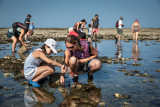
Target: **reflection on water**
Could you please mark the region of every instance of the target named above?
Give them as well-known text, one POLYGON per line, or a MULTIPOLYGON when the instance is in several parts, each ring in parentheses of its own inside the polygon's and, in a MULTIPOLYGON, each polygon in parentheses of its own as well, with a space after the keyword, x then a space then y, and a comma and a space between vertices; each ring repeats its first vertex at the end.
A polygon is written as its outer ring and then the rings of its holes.
POLYGON ((49 104, 54 103, 55 100, 54 93, 50 93, 45 90, 41 88, 28 88, 30 89, 26 89, 24 93, 24 102, 26 107, 30 107, 39 106, 43 104, 41 103, 45 103, 49 104))
POLYGON ((137 41, 133 41, 133 46, 132 53, 132 57, 134 61, 134 63, 137 63, 138 59, 138 58, 140 55, 140 50, 139 50, 137 41))
POLYGON ((122 58, 122 50, 121 41, 119 41, 119 44, 117 46, 117 50, 115 56, 116 54, 116 59, 118 59, 118 60, 122 58))

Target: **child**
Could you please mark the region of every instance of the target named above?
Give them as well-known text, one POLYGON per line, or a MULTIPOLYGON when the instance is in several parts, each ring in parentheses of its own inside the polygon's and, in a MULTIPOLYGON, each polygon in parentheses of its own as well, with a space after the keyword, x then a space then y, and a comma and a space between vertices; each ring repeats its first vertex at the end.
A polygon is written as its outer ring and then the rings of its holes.
POLYGON ((89 27, 88 30, 88 42, 92 42, 92 38, 91 40, 92 36, 92 31, 91 24, 89 24, 88 27, 89 27))
MULTIPOLYGON (((30 84, 35 87, 40 87, 39 83, 37 82, 49 75, 53 73, 54 73, 55 70, 54 67, 57 66, 61 68, 61 72, 62 74, 66 72, 66 68, 59 63, 50 59, 47 57, 46 56, 46 55, 50 55, 52 52, 57 53, 56 46, 57 48, 57 42, 53 39, 47 39, 47 40, 42 47, 37 49, 31 53, 29 55, 26 59, 25 61, 24 68, 24 75, 27 80, 30 80, 29 83, 30 84), (46 62, 43 62, 44 61, 46 62)), ((62 84, 63 82, 63 80, 59 80, 61 81, 62 84)))

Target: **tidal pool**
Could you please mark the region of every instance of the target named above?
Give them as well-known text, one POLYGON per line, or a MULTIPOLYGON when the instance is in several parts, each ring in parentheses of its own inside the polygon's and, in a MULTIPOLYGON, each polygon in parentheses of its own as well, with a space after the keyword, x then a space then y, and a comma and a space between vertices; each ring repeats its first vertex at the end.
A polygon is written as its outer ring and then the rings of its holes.
MULTIPOLYGON (((137 107, 159 107, 160 105, 160 51, 160 42, 152 41, 138 41, 138 46, 132 41, 126 42, 122 40, 116 47, 113 40, 101 40, 97 45, 99 57, 106 57, 111 58, 111 63, 103 63, 100 71, 94 73, 94 77, 93 81, 88 81, 87 73, 83 73, 79 75, 79 79, 77 84, 74 84, 71 77, 66 73, 65 87, 61 87, 52 82, 58 80, 57 76, 60 70, 59 68, 56 68, 56 73, 53 78, 49 79, 43 84, 42 83, 42 88, 35 88, 31 86, 20 84, 26 81, 21 75, 19 78, 15 78, 16 75, 20 75, 20 71, 11 72, 11 76, 5 77, 2 69, 0 71, 0 106, 3 107, 9 106, 16 107, 30 106, 51 107, 64 107, 68 105, 72 106, 85 107, 103 106, 112 107, 126 106, 137 107), (116 98, 113 94, 117 94, 122 96, 116 98), (121 60, 115 60, 119 58, 121 60), (124 96, 129 96, 127 98, 124 96)), ((7 55, 11 55, 11 44, 0 44, 0 59, 7 55)), ((59 44, 58 49, 65 50, 65 45, 63 40, 59 44)), ((38 43, 38 46, 33 46, 29 53, 36 48, 40 47, 43 43, 38 43)), ((52 56, 63 56, 65 53, 61 52, 56 55, 52 56)), ((19 58, 18 53, 14 57, 19 58)), ((18 46, 15 50, 19 50, 18 46)), ((93 44, 94 47, 94 41, 93 44)))

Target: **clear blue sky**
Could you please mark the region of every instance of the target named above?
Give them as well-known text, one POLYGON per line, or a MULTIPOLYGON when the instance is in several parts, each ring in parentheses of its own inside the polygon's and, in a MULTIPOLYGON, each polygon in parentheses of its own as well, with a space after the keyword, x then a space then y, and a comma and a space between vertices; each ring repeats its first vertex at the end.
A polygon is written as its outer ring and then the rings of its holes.
POLYGON ((85 19, 87 20, 87 25, 90 23, 95 14, 99 14, 100 26, 102 28, 114 28, 115 26, 115 22, 120 18, 118 17, 123 16, 124 20, 123 21, 125 28, 130 28, 135 19, 137 18, 143 28, 160 28, 160 0, 0 0, 0 28, 7 27, 11 27, 12 23, 15 22, 23 22, 29 12, 32 16, 31 21, 35 23, 35 27, 40 28, 62 28, 71 27, 77 22, 84 18, 85 19))

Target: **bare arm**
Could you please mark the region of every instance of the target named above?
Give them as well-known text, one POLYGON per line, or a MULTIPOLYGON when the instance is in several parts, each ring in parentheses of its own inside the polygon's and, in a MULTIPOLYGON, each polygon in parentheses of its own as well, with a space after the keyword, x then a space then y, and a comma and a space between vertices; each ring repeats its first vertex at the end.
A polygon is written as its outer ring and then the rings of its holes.
POLYGON ((50 59, 47 57, 46 56, 42 51, 36 50, 38 51, 32 52, 34 53, 32 55, 36 58, 40 58, 47 63, 52 65, 57 66, 61 68, 62 66, 63 65, 59 63, 50 59))
POLYGON ((85 63, 97 57, 98 55, 98 53, 96 49, 91 45, 90 44, 91 48, 91 56, 88 58, 78 60, 81 62, 79 63, 85 63))
POLYGON ((67 48, 65 51, 64 58, 65 64, 68 68, 69 62, 69 60, 70 56, 71 56, 69 51, 68 50, 67 48))

